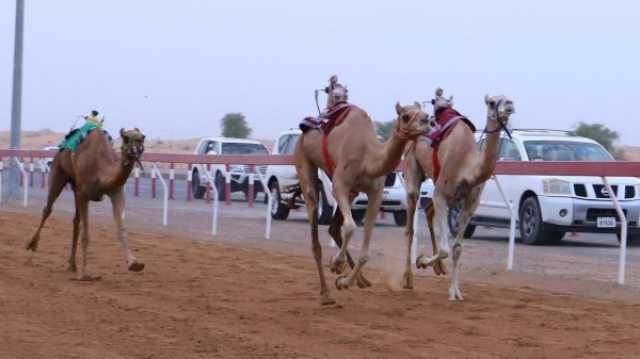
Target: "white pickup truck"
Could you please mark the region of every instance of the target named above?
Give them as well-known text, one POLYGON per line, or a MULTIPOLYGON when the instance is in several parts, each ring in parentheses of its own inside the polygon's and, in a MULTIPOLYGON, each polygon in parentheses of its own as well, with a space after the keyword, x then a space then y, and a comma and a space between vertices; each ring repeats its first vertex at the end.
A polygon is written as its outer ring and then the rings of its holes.
MULTIPOLYGON (((542 244, 560 241, 567 232, 619 233, 620 227, 616 212, 601 177, 538 176, 499 175, 497 178, 510 201, 515 204, 521 241, 526 244, 542 244)), ((499 160, 520 161, 614 161, 613 157, 603 147, 593 140, 573 135, 563 131, 541 130, 513 130, 511 140, 503 134, 499 151, 499 160)), ((464 234, 466 239, 472 236, 477 226, 503 227, 509 228, 510 212, 503 200, 494 179, 490 179, 485 186, 478 208, 464 234)), ((627 217, 630 241, 640 239, 640 179, 632 177, 610 177, 608 179, 627 217)), ((452 232, 456 232, 458 208, 451 208, 449 216, 449 221, 452 232)), ((482 145, 484 139, 479 136, 478 145, 482 145)))
MULTIPOLYGON (((196 148, 194 153, 200 155, 214 155, 218 154, 227 155, 268 155, 268 149, 260 142, 255 140, 221 137, 207 137, 200 140, 196 148)), ((225 165, 210 165, 210 173, 213 178, 218 189, 224 188, 226 178, 229 177, 231 188, 231 192, 242 191, 248 198, 248 188, 249 174, 251 173, 250 166, 246 165, 230 165, 228 171, 225 165)), ((198 199, 203 198, 206 189, 207 181, 206 171, 207 167, 204 165, 197 164, 192 167, 192 192, 194 197, 198 199)), ((255 177, 254 186, 254 197, 262 190, 262 186, 259 180, 255 177)), ((266 166, 256 166, 255 170, 264 175, 266 172, 266 166)), ((226 198, 225 190, 219 190, 219 201, 224 201, 226 198)))

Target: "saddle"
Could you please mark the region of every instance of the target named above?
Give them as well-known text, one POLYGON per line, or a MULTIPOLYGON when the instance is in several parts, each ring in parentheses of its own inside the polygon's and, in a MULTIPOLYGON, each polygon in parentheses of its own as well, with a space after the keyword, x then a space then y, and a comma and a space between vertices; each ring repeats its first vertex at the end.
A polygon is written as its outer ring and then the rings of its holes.
POLYGON ((112 138, 108 132, 95 125, 90 123, 87 123, 80 128, 77 128, 72 130, 67 134, 62 142, 58 145, 59 151, 64 151, 62 150, 68 149, 75 153, 78 146, 88 137, 90 133, 97 129, 106 137, 109 144, 112 144, 112 138))
POLYGON ((433 149, 432 154, 432 160, 434 167, 434 182, 436 182, 439 176, 441 167, 438 155, 439 144, 445 139, 458 122, 462 121, 466 125, 474 132, 476 131, 476 127, 469 119, 462 115, 451 107, 447 107, 439 110, 436 114, 435 120, 436 124, 427 134, 423 136, 423 139, 429 143, 433 149))
POLYGON ((312 129, 316 129, 322 131, 323 135, 322 144, 322 149, 323 159, 328 172, 327 175, 331 178, 335 169, 335 164, 330 155, 328 148, 328 136, 333 129, 334 128, 342 123, 352 109, 357 107, 356 106, 345 101, 346 102, 339 102, 318 117, 305 117, 299 125, 299 128, 305 133, 312 129))

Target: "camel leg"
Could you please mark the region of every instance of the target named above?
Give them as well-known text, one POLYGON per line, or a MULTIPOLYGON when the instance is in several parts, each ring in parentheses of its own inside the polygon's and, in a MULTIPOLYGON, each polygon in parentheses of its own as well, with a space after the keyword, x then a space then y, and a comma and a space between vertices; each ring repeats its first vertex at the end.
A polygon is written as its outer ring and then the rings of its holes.
POLYGON ((64 174, 60 168, 54 165, 49 180, 49 188, 47 202, 43 210, 41 221, 38 228, 26 246, 26 250, 36 251, 37 249, 41 231, 46 221, 51 214, 54 202, 56 201, 64 187, 68 182, 68 177, 64 174))
POLYGON ((80 217, 77 205, 77 200, 76 202, 76 208, 75 215, 73 221, 73 234, 71 248, 70 256, 68 262, 69 264, 68 271, 77 272, 76 257, 77 248, 78 240, 80 232, 80 217))
MULTIPOLYGON (((365 218, 364 238, 359 258, 354 269, 347 275, 339 276, 336 280, 336 287, 339 289, 346 289, 353 284, 362 269, 369 260, 369 249, 372 232, 379 210, 381 202, 381 194, 383 187, 383 182, 379 180, 374 189, 367 192, 368 200, 367 210, 365 218)), ((342 248, 346 248, 353 234, 353 229, 349 232, 350 227, 347 226, 350 222, 355 229, 355 223, 351 216, 350 202, 345 202, 345 197, 343 191, 336 191, 341 194, 339 202, 340 207, 346 220, 347 232, 344 233, 345 241, 342 248), (345 211, 349 215, 345 217, 345 211)))
POLYGON ((465 201, 459 224, 459 229, 451 249, 452 251, 452 257, 453 267, 449 290, 449 300, 452 301, 463 300, 463 297, 459 288, 458 277, 458 267, 460 258, 462 254, 462 246, 464 238, 464 232, 479 202, 479 194, 471 197, 472 199, 465 201))
POLYGON ((449 254, 448 252, 449 248, 448 233, 447 212, 448 208, 446 200, 440 193, 437 187, 433 198, 433 202, 435 213, 434 217, 435 221, 434 231, 435 237, 440 239, 440 246, 437 251, 432 257, 427 257, 422 254, 417 258, 416 265, 419 268, 425 269, 430 266, 432 266, 436 262, 447 258, 449 254))
MULTIPOLYGON (((338 210, 342 212, 342 216, 344 221, 341 227, 341 235, 343 239, 343 242, 338 252, 330 260, 330 267, 331 271, 338 274, 345 271, 347 263, 346 254, 351 238, 355 230, 356 226, 351 214, 350 197, 349 189, 335 176, 333 187, 334 197, 338 203, 338 210)), ((356 263, 356 268, 359 266, 356 263)))
MULTIPOLYGON (((344 218, 341 211, 336 211, 336 212, 332 221, 329 228, 329 233, 338 247, 341 247, 343 242, 340 229, 344 221, 344 218)), ((363 273, 361 271, 356 279, 358 287, 362 288, 371 287, 371 282, 365 278, 363 273)), ((346 254, 349 265, 352 269, 355 267, 355 263, 347 248, 346 254)))
POLYGON ((331 298, 329 290, 327 286, 322 263, 322 249, 318 235, 318 198, 317 177, 317 168, 305 160, 298 166, 298 173, 301 187, 304 198, 311 230, 312 244, 312 251, 316 263, 319 276, 321 289, 320 294, 320 300, 322 305, 330 305, 336 302, 331 298))
POLYGON ((411 249, 413 241, 415 229, 414 226, 414 219, 420 184, 420 180, 413 170, 405 171, 405 180, 407 199, 406 217, 405 234, 406 254, 405 271, 403 277, 403 289, 413 289, 414 274, 413 274, 411 266, 411 249))
MULTIPOLYGON (((429 231, 430 236, 432 245, 432 251, 434 255, 438 252, 438 246, 434 231, 434 226, 433 222, 435 213, 433 202, 430 202, 425 209, 425 214, 427 222, 427 227, 429 231)), ((447 267, 445 262, 441 260, 437 260, 433 265, 433 270, 436 275, 447 275, 447 267)))
POLYGON ((125 253, 128 269, 129 271, 138 272, 142 271, 145 265, 137 260, 131 251, 128 244, 128 238, 126 230, 124 227, 122 216, 125 205, 125 200, 124 191, 121 189, 109 196, 112 203, 113 214, 117 229, 117 236, 122 246, 125 253))
POLYGON ((77 211, 79 211, 80 218, 82 227, 82 233, 80 242, 81 252, 81 265, 80 272, 78 276, 78 280, 83 281, 92 281, 101 279, 99 276, 92 276, 87 270, 87 253, 89 241, 89 201, 84 198, 79 198, 76 200, 77 206, 77 211))

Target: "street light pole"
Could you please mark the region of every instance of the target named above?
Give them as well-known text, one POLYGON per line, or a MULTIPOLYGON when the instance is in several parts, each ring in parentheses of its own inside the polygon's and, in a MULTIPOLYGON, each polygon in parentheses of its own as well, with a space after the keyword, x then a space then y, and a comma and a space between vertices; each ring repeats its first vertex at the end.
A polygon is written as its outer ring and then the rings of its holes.
MULTIPOLYGON (((24 24, 24 0, 16 0, 15 40, 14 47, 13 89, 12 98, 11 129, 11 133, 10 148, 15 149, 20 149, 21 119, 22 87, 23 42, 24 24)), ((14 198, 18 198, 19 194, 19 170, 15 161, 11 161, 9 175, 9 195, 14 198)))

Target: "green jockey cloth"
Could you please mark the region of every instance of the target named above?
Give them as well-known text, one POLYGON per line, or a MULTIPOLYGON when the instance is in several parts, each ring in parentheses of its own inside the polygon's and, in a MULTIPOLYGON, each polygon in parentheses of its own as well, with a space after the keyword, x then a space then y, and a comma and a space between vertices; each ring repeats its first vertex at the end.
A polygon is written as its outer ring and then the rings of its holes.
POLYGON ((95 129, 100 127, 90 122, 86 122, 82 127, 75 131, 72 131, 62 142, 58 147, 60 151, 67 149, 69 149, 73 152, 75 152, 79 144, 87 137, 89 133, 95 129))

